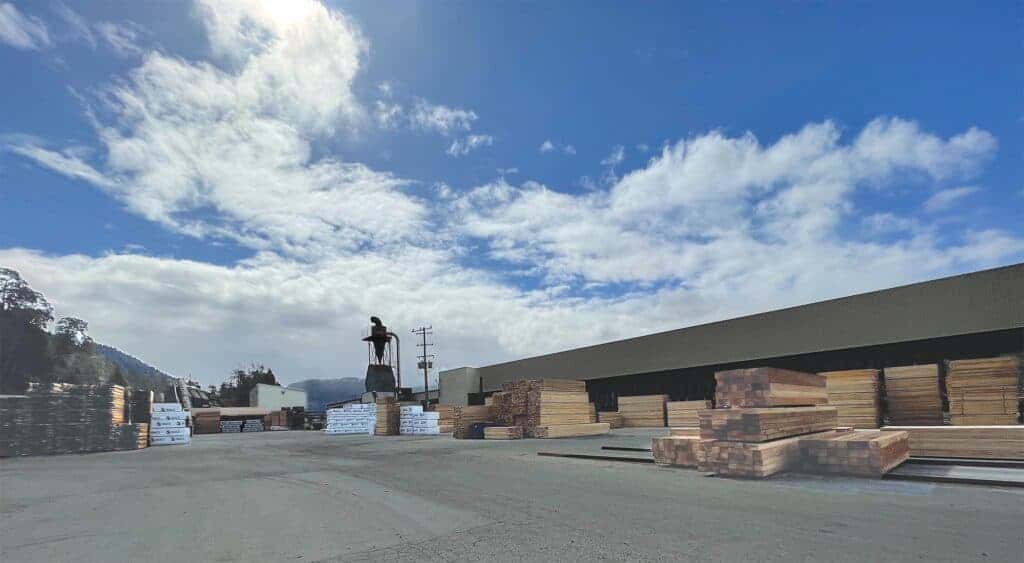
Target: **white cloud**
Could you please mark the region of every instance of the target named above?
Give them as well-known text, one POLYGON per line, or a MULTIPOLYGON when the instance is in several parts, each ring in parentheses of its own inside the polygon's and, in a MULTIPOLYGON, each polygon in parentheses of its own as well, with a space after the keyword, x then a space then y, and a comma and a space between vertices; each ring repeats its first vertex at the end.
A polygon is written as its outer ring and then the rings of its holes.
POLYGON ((485 135, 471 134, 462 139, 458 139, 452 142, 446 152, 449 156, 456 157, 463 156, 481 147, 493 145, 494 139, 491 135, 485 135))
POLYGON ((980 191, 980 188, 973 186, 964 186, 943 190, 935 193, 926 200, 923 207, 926 212, 931 213, 937 213, 948 209, 958 202, 980 191))
POLYGON ((399 104, 391 104, 377 99, 374 106, 375 107, 374 116, 379 126, 385 129, 393 129, 397 127, 403 117, 404 108, 399 104))
POLYGON ((432 104, 420 99, 410 113, 409 118, 412 125, 417 128, 424 130, 433 131, 446 135, 470 130, 474 121, 478 119, 477 114, 471 110, 432 104))
POLYGON ((51 42, 48 30, 44 22, 37 17, 24 15, 12 4, 3 2, 0 6, 0 42, 21 50, 38 50, 49 46, 51 42))
POLYGON ((138 44, 141 28, 136 25, 129 23, 120 24, 111 22, 101 22, 96 25, 96 30, 99 35, 116 54, 126 57, 139 55, 144 51, 138 44))
POLYGON ((545 153, 554 151, 556 147, 555 147, 554 143, 550 140, 545 140, 539 148, 540 153, 545 153))
POLYGON ((572 145, 560 145, 548 139, 542 143, 538 150, 542 153, 549 153, 557 150, 569 155, 576 155, 576 148, 572 145))
POLYGON ((89 44, 91 48, 95 49, 97 45, 97 41, 89 23, 85 19, 62 2, 57 2, 53 7, 55 12, 71 29, 74 37, 82 39, 89 44))
POLYGON ((623 162, 625 157, 625 148, 621 145, 614 147, 610 155, 601 161, 601 164, 613 168, 623 162))

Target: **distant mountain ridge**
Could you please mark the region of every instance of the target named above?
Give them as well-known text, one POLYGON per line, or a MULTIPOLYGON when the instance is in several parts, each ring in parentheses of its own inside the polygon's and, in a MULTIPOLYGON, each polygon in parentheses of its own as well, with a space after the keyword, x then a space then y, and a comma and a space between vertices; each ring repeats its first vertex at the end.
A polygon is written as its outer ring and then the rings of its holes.
POLYGON ((151 389, 159 391, 163 391, 172 384, 176 378, 150 365, 139 359, 116 348, 95 342, 94 348, 96 353, 117 365, 121 370, 129 385, 136 389, 151 389))
POLYGON ((365 390, 365 384, 363 379, 351 377, 332 379, 307 379, 288 385, 291 387, 305 389, 307 396, 306 408, 310 411, 322 411, 326 409, 326 405, 330 403, 359 397, 365 390))

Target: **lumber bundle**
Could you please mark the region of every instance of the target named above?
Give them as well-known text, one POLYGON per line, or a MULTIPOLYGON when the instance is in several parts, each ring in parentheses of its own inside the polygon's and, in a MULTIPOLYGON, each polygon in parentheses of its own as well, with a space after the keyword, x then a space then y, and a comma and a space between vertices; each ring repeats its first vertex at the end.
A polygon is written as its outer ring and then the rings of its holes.
POLYGON ((674 427, 669 429, 669 436, 675 436, 700 437, 700 427, 674 427))
POLYGON ((467 439, 469 428, 472 424, 490 422, 494 421, 493 410, 491 406, 484 405, 482 406, 467 406, 453 407, 454 417, 454 424, 453 437, 457 439, 467 439))
POLYGON ((816 432, 836 429, 837 412, 835 407, 825 406, 808 407, 708 409, 700 411, 700 437, 708 439, 743 442, 763 442, 816 432))
POLYGON ((374 435, 379 436, 391 436, 400 434, 400 428, 401 418, 400 405, 394 397, 378 397, 376 400, 376 423, 374 431, 374 435))
POLYGON ((946 384, 951 422, 955 425, 1011 425, 1018 423, 1019 405, 1018 397, 1021 367, 1021 360, 1017 355, 993 358, 950 361, 947 365, 946 384))
POLYGON ((916 366, 888 367, 883 370, 889 419, 891 425, 939 425, 943 424, 942 403, 940 392, 938 364, 916 366))
POLYGON ((518 426, 495 426, 493 427, 486 427, 484 430, 484 438, 488 440, 515 440, 523 438, 523 428, 518 426))
POLYGON ((192 413, 193 423, 193 429, 195 434, 208 434, 220 432, 220 424, 221 418, 220 409, 216 408, 206 408, 202 409, 193 409, 192 413))
POLYGON ((579 431, 580 425, 593 424, 597 422, 597 412, 586 391, 585 383, 580 381, 557 379, 546 379, 542 380, 522 380, 503 384, 502 391, 492 394, 495 420, 506 426, 522 426, 525 437, 538 437, 538 429, 545 428, 541 433, 548 437, 557 437, 575 435, 590 435, 575 433, 580 431, 593 432, 593 426, 579 431), (556 427, 573 427, 560 429, 556 427))
POLYGON ((828 404, 837 408, 839 425, 857 428, 878 428, 881 421, 881 413, 878 370, 864 369, 826 372, 820 374, 826 381, 828 404))
POLYGON ((1024 425, 1004 425, 1002 426, 885 426, 882 430, 905 431, 909 436, 910 455, 917 457, 934 457, 1024 460, 1024 425))
POLYGON ((910 455, 909 436, 905 431, 848 430, 821 433, 799 438, 801 453, 801 469, 808 473, 854 475, 872 477, 881 477, 908 459, 910 455))
POLYGON ((726 476, 756 478, 765 478, 790 468, 798 466, 800 461, 800 451, 799 436, 768 442, 758 443, 713 441, 706 445, 706 461, 699 469, 726 476))
POLYGON ((617 411, 602 411, 597 413, 597 421, 608 423, 611 429, 621 428, 623 425, 623 416, 617 411))
POLYGON ((698 412, 707 409, 711 409, 712 405, 710 400, 697 400, 695 401, 670 401, 666 403, 667 423, 668 427, 694 427, 699 426, 699 421, 698 412))
POLYGON ((588 401, 588 395, 584 392, 574 392, 531 390, 528 394, 526 428, 567 424, 583 424, 592 422, 593 407, 588 401))
POLYGON ((715 374, 716 384, 715 398, 718 408, 745 407, 813 406, 827 404, 828 400, 825 379, 816 374, 766 367, 719 371, 715 374))
POLYGON ((538 427, 533 430, 533 437, 538 438, 561 438, 600 435, 607 434, 610 430, 609 423, 596 423, 568 424, 538 427))
POLYGON ((435 412, 439 413, 438 422, 438 429, 439 433, 450 433, 454 431, 454 407, 450 405, 436 404, 438 405, 431 405, 427 410, 430 412, 435 412))
POLYGON ((135 449, 142 449, 148 447, 149 439, 149 423, 136 423, 137 432, 135 445, 135 449))
POLYGON ((655 395, 623 396, 618 397, 618 412, 622 415, 623 427, 666 427, 665 412, 665 407, 667 400, 667 395, 659 394, 655 395))
POLYGON ((695 436, 668 436, 652 438, 652 453, 655 463, 661 465, 696 468, 706 466, 707 449, 715 440, 705 439, 695 436))

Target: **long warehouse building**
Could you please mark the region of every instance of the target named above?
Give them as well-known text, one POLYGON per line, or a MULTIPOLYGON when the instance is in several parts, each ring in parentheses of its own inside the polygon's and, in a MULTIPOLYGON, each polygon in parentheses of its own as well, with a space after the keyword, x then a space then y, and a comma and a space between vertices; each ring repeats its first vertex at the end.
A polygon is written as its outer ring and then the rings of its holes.
POLYGON ((441 403, 464 405, 474 396, 500 390, 503 383, 521 379, 560 378, 587 380, 587 390, 600 408, 615 408, 617 396, 667 392, 672 400, 712 398, 715 371, 763 365, 813 372, 920 364, 1024 352, 1024 263, 773 311, 481 367, 465 367, 440 372, 441 403))

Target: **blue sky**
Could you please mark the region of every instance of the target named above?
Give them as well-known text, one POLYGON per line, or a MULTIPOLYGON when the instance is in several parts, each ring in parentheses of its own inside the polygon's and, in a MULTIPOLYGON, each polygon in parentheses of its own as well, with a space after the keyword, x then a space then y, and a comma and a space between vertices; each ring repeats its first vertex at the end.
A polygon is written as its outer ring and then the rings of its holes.
POLYGON ((332 3, 205 0, 187 3, 0 2, 0 66, 6 79, 0 113, 0 264, 16 268, 58 305, 58 312, 89 319, 94 336, 177 373, 216 383, 239 362, 264 361, 291 380, 362 373, 358 336, 370 313, 404 329, 428 322, 438 330, 440 366, 480 364, 1011 263, 1024 260, 1024 173, 1020 164, 1024 146, 1018 3, 611 3, 332 3))

